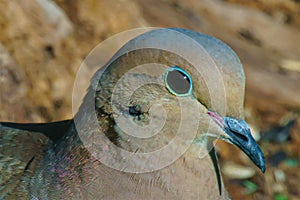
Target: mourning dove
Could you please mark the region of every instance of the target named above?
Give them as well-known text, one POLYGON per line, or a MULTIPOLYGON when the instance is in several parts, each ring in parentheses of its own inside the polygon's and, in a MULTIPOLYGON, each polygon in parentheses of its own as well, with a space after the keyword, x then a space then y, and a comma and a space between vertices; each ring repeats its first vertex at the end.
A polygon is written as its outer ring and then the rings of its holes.
POLYGON ((229 199, 229 195, 223 185, 214 148, 215 143, 219 138, 237 146, 264 172, 265 168, 264 155, 251 135, 249 127, 243 119, 243 109, 245 78, 241 63, 233 50, 221 41, 207 35, 184 29, 155 29, 142 34, 127 42, 112 58, 108 63, 95 73, 88 91, 78 112, 72 120, 42 124, 21 124, 4 122, 0 124, 0 159, 1 173, 0 199, 229 199))

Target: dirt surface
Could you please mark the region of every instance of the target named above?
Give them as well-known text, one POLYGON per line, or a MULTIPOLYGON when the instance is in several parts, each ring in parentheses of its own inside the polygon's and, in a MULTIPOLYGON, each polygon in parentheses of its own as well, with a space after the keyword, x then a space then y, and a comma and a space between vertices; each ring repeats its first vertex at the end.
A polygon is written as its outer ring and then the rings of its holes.
MULTIPOLYGON (((55 0, 56 4, 63 14, 57 19, 49 18, 49 12, 34 0, 16 1, 0 1, 0 92, 0 121, 38 122, 59 120, 72 117, 72 90, 75 76, 81 62, 97 44, 112 35, 132 28, 150 26, 187 28, 214 36, 228 43, 238 54, 245 68, 247 80, 245 111, 246 118, 256 136, 260 137, 259 142, 266 156, 267 161, 267 170, 265 174, 261 174, 258 170, 251 176, 247 178, 235 177, 223 168, 223 175, 226 186, 233 199, 300 199, 300 193, 299 181, 300 177, 300 116, 300 2, 289 0, 274 1, 270 0, 226 0, 222 1, 210 0, 100 0, 87 0, 83 1, 55 0)), ((245 158, 241 152, 232 146, 219 142, 218 149, 221 166, 229 164, 254 167, 249 160, 245 158)))

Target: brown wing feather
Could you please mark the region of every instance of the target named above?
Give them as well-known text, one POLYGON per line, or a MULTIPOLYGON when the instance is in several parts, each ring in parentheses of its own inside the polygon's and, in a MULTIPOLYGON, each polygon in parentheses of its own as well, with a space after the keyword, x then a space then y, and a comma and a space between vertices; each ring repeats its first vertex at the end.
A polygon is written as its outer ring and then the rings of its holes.
POLYGON ((50 140, 44 135, 40 133, 36 133, 2 126, 0 122, 0 167, 1 171, 0 178, 0 199, 27 199, 28 196, 30 180, 34 173, 37 166, 40 162, 44 154, 45 148, 50 140))

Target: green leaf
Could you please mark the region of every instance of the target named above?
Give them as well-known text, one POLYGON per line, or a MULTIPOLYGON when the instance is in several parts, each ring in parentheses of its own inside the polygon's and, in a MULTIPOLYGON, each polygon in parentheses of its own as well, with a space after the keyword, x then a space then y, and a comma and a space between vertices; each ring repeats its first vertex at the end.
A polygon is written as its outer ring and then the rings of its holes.
POLYGON ((253 193, 257 191, 258 187, 255 183, 247 180, 243 182, 243 184, 245 187, 246 188, 245 193, 246 194, 248 195, 253 193))
POLYGON ((277 200, 288 200, 288 197, 283 194, 275 194, 274 199, 277 200))
POLYGON ((297 165, 299 164, 297 159, 286 159, 284 162, 284 163, 287 167, 291 167, 291 168, 299 166, 297 165))

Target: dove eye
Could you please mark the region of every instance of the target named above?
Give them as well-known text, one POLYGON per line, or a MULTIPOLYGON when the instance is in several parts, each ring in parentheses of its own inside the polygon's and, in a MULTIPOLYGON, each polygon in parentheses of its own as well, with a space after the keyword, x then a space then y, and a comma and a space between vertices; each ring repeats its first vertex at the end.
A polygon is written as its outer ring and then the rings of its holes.
POLYGON ((176 66, 175 66, 167 69, 164 76, 164 80, 167 88, 171 93, 177 96, 187 96, 191 94, 192 88, 192 80, 190 76, 187 72, 180 68, 176 66))

